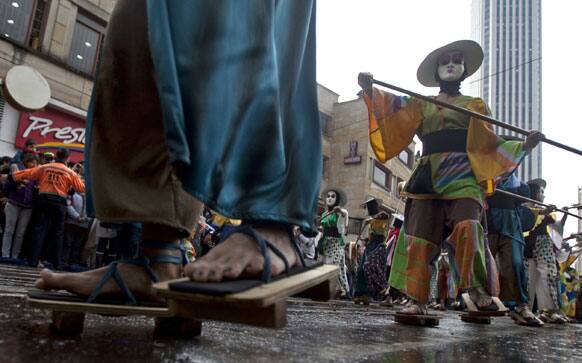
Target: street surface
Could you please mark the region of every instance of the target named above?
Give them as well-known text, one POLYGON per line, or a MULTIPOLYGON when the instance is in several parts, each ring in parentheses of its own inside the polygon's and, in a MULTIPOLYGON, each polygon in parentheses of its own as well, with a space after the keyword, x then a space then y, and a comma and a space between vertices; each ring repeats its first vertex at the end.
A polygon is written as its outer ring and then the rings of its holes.
POLYGON ((288 325, 285 329, 275 330, 214 322, 204 322, 202 337, 189 340, 152 340, 153 318, 129 317, 117 318, 92 315, 86 317, 84 334, 78 339, 52 337, 49 333, 50 312, 25 307, 24 294, 32 285, 39 270, 0 264, 0 362, 264 362, 346 362, 369 361, 392 362, 473 362, 487 361, 528 362, 582 362, 582 325, 547 325, 542 328, 519 327, 508 317, 496 318, 490 326, 463 323, 456 312, 445 312, 439 327, 427 328, 404 326, 393 322, 392 314, 396 310, 372 306, 366 308, 342 301, 317 303, 306 300, 290 299, 288 325))

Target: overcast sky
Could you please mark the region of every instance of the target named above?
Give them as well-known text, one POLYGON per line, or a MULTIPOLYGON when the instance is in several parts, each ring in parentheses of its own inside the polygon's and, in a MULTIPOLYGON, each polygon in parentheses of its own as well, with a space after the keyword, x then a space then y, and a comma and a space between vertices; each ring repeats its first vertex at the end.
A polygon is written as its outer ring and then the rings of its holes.
MULTIPOLYGON (((370 71, 376 78, 422 94, 434 95, 439 89, 422 87, 416 80, 416 71, 419 64, 428 53, 436 48, 455 40, 471 38, 471 0, 408 0, 404 1, 384 0, 318 0, 317 11, 317 62, 318 82, 340 95, 340 102, 353 99, 359 89, 356 78, 359 71, 370 71)), ((548 138, 582 150, 582 116, 578 111, 582 99, 577 91, 582 83, 582 52, 579 40, 582 30, 580 18, 582 11, 582 1, 574 0, 546 1, 542 2, 542 130, 548 138)), ((543 176, 547 181, 546 202, 562 206, 578 202, 578 186, 582 185, 582 157, 546 144, 543 147, 543 176)), ((578 229, 577 220, 570 218, 566 226, 567 236, 578 229)), ((463 84, 462 93, 471 95, 468 84, 463 84)))

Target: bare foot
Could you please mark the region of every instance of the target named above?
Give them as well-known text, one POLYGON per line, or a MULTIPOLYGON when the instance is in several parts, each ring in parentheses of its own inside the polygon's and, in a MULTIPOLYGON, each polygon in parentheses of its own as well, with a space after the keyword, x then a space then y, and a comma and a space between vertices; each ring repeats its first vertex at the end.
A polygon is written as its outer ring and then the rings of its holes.
MULTIPOLYGON (((184 270, 185 275, 198 282, 217 282, 227 279, 235 279, 239 277, 260 277, 263 270, 264 259, 256 242, 249 236, 239 233, 234 233, 198 260, 187 265, 184 270)), ((284 228, 256 228, 257 233, 281 250, 287 259, 290 268, 299 262, 288 233, 284 228)), ((271 262, 271 275, 275 276, 285 271, 285 266, 283 261, 267 247, 271 262)))
POLYGON ((481 287, 476 287, 478 288, 473 288, 469 289, 469 295, 471 299, 479 309, 486 308, 493 304, 493 301, 490 295, 481 287))
MULTIPOLYGON (((64 290, 81 296, 88 297, 110 267, 106 266, 98 269, 77 273, 56 273, 48 269, 43 269, 40 274, 40 278, 36 281, 35 286, 40 289, 45 290, 64 290)), ((135 297, 140 300, 148 300, 155 301, 160 300, 151 289, 152 283, 144 267, 136 265, 122 264, 118 264, 117 269, 126 285, 135 297)), ((152 268, 160 280, 163 281, 179 277, 180 270, 181 266, 167 263, 151 263, 152 268)), ((121 292, 114 280, 110 279, 103 287, 99 296, 118 297, 125 297, 125 293, 121 292)), ((152 256, 160 254, 168 255, 168 254, 180 256, 180 251, 151 249, 145 249, 146 255, 152 256)))
POLYGON ((428 315, 428 311, 426 305, 424 304, 420 304, 410 300, 406 307, 399 311, 399 313, 403 314, 412 315, 428 315))
POLYGON ((394 305, 393 301, 392 300, 391 296, 388 295, 387 294, 382 302, 380 302, 380 306, 389 307, 393 307, 394 305))

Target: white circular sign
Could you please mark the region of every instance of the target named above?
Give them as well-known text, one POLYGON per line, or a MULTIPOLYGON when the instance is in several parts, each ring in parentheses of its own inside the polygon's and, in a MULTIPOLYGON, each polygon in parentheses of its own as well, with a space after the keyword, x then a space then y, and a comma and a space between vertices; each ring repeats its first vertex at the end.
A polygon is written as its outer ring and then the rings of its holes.
POLYGON ((50 87, 46 79, 36 69, 23 65, 19 65, 10 69, 7 73, 2 85, 2 89, 5 97, 9 104, 18 110, 30 112, 44 108, 49 102, 51 95, 50 87))

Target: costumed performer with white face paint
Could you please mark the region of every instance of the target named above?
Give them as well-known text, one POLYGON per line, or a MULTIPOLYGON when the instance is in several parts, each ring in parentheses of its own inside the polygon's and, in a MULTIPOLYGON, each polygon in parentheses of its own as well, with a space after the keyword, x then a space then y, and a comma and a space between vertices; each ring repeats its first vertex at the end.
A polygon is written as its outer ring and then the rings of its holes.
POLYGON ((340 267, 339 283, 340 293, 342 298, 349 298, 349 286, 347 278, 345 260, 345 236, 347 232, 348 222, 348 211, 341 207, 346 204, 347 199, 343 191, 336 189, 329 189, 323 194, 326 201, 326 209, 321 216, 321 225, 323 228, 323 238, 319 245, 322 261, 327 264, 333 264, 340 267))
MULTIPOLYGON (((467 291, 475 304, 482 311, 498 309, 490 297, 498 294, 499 287, 497 271, 484 234, 484 202, 486 187, 514 170, 522 159, 544 136, 538 132, 531 132, 525 142, 505 141, 493 133, 491 126, 482 121, 421 100, 397 96, 372 87, 373 76, 368 73, 360 73, 358 80, 364 92, 364 98, 369 110, 370 142, 377 157, 382 163, 397 155, 408 146, 416 133, 423 143, 422 155, 403 193, 407 197, 404 228, 407 257, 396 256, 392 264, 390 284, 413 299, 401 313, 426 316, 432 262, 437 258, 444 244, 451 255, 452 265, 460 291, 467 291), (392 281, 400 281, 396 286, 392 281)), ((426 87, 441 87, 436 99, 486 115, 491 113, 482 99, 461 95, 460 82, 478 70, 483 60, 483 49, 474 41, 462 40, 448 44, 430 53, 419 66, 416 78, 426 87)))
MULTIPOLYGON (((529 307, 533 310, 535 301, 540 312, 539 317, 542 321, 550 323, 563 323, 568 322, 568 318, 561 312, 558 297, 559 275, 556 253, 561 247, 562 240, 561 235, 551 232, 564 225, 567 215, 564 215, 562 220, 558 222, 554 207, 541 209, 537 206, 531 204, 527 206, 535 216, 535 224, 532 230, 525 233, 525 254, 528 274, 529 307)), ((527 182, 531 193, 531 198, 544 203, 546 183, 545 179, 534 179, 527 182)))

